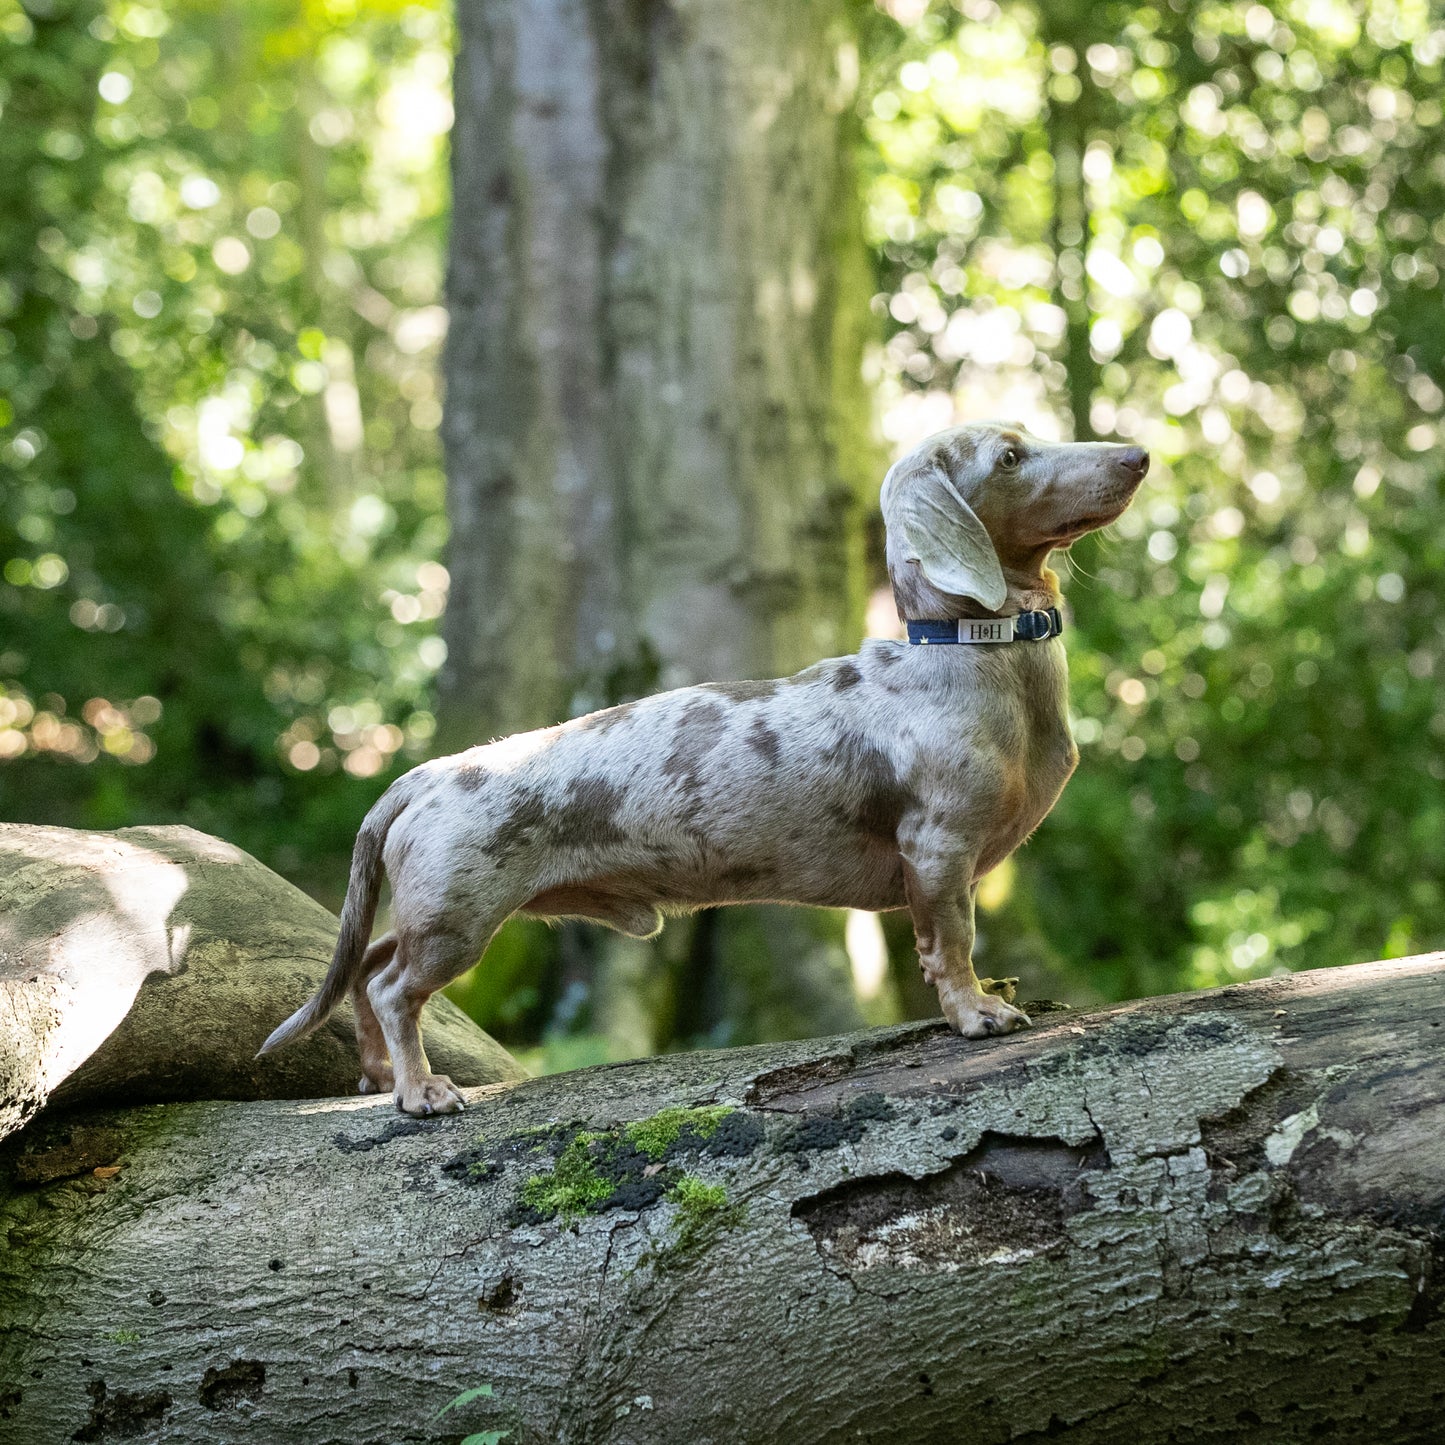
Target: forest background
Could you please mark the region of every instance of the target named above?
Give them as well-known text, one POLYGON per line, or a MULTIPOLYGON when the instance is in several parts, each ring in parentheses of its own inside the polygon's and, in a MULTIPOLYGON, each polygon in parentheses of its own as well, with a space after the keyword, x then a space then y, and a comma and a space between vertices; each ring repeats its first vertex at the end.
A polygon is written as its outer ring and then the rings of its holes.
MULTIPOLYGON (((1445 941, 1445 711, 1437 685, 1445 628, 1437 581, 1445 567, 1445 131, 1441 105, 1445 18, 1422 0, 1123 4, 1041 0, 837 0, 831 57, 868 276, 847 319, 862 335, 864 394, 847 463, 877 483, 890 455, 957 418, 1005 415, 1045 435, 1137 439, 1156 459, 1140 501, 1107 535, 1079 543, 1065 572, 1078 773, 1033 843, 984 883, 980 971, 1023 973, 1030 991, 1078 1001, 1122 998, 1431 949, 1445 941)), ((466 692, 444 635, 452 571, 442 428, 453 22, 447 6, 378 0, 129 3, 0 1, 0 818, 96 828, 179 821, 230 839, 335 908, 358 822, 389 781, 470 726, 446 704, 466 692)), ((578 926, 512 925, 454 994, 485 1026, 545 1069, 671 1048, 781 1037, 926 1012, 905 928, 854 915, 820 927, 807 978, 757 929, 678 925, 630 953, 578 926)), ((848 644, 891 630, 870 493, 846 585, 848 644)), ((666 685, 667 670, 629 668, 572 697, 572 713, 666 685)))

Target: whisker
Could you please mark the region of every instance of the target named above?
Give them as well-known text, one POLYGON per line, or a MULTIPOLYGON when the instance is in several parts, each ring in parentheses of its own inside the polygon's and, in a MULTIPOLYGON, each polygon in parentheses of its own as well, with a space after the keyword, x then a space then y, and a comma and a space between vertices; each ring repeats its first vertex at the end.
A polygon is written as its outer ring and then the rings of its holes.
MULTIPOLYGON (((1064 554, 1067 559, 1071 580, 1087 578, 1091 584, 1100 580, 1095 574, 1091 573, 1079 563, 1072 550, 1064 554)), ((1089 590, 1086 584, 1085 590, 1089 590)))

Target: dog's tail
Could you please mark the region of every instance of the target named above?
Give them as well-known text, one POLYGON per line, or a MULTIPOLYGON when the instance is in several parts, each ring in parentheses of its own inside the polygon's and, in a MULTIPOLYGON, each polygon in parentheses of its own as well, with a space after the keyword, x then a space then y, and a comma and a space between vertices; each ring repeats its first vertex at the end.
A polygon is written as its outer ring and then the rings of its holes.
POLYGON ((341 914, 339 934, 330 968, 319 989, 306 1003, 271 1033, 258 1051, 258 1057, 308 1035, 323 1024, 344 997, 357 975, 373 926, 383 871, 382 855, 387 833, 408 802, 412 790, 396 785, 381 798, 364 819, 354 847, 347 890, 341 914))

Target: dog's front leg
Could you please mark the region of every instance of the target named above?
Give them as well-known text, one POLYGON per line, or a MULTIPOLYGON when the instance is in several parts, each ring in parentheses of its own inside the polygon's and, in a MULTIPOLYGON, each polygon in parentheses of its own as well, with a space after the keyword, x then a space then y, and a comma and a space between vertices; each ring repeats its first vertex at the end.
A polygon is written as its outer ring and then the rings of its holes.
POLYGON ((972 954, 975 932, 975 888, 966 881, 973 872, 970 859, 936 852, 904 858, 905 887, 924 978, 937 989, 943 1014, 955 1031, 971 1039, 1007 1033, 1030 1024, 1028 1016, 995 993, 986 992, 974 972, 972 954))

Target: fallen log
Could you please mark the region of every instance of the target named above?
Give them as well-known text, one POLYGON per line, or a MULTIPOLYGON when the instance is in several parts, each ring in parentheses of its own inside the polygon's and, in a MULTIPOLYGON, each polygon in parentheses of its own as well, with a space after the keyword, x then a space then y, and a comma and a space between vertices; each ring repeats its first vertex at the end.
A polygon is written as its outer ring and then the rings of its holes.
POLYGON ((1031 1032, 973 1044, 926 1024, 797 1044, 674 1056, 471 1091, 465 1115, 406 1121, 378 1100, 182 1104, 41 1119, 0 1147, 0 1441, 377 1442, 504 1439, 511 1445, 678 1442, 1134 1442, 1439 1441, 1445 1398, 1445 956, 1433 955, 1127 1004, 1093 1013, 1043 1012, 1031 1032))
MULTIPOLYGON (((108 833, 0 823, 0 1136, 20 1127, 43 1106, 199 1098, 268 1098, 334 1095, 357 1087, 359 1067, 349 1003, 296 1049, 257 1061, 258 1042, 314 991, 328 968, 338 928, 337 918, 305 894, 230 843, 184 827, 136 827, 108 833)), ((427 1007, 427 1039, 437 1068, 471 1084, 521 1078, 524 1070, 450 1001, 437 998, 427 1007)))

